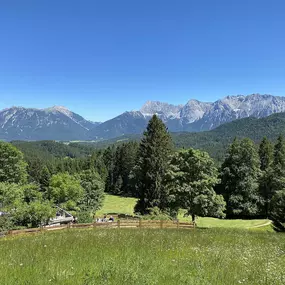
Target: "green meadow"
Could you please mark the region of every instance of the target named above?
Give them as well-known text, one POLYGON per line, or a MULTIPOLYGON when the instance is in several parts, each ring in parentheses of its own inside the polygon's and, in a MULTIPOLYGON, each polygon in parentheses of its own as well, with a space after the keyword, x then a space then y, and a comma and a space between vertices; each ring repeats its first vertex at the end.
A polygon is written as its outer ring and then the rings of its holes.
MULTIPOLYGON (((250 228, 255 229, 260 229, 270 231, 272 231, 269 220, 262 219, 256 220, 232 220, 220 219, 204 217, 199 217, 197 220, 198 227, 207 228, 235 228, 246 229, 250 228)), ((124 214, 135 215, 133 210, 136 203, 136 198, 130 198, 118 196, 110 195, 106 195, 105 198, 104 205, 101 210, 96 213, 97 216, 102 216, 105 214, 124 214)), ((190 217, 185 217, 182 210, 178 217, 180 221, 191 221, 190 217)))
MULTIPOLYGON (((0 284, 11 285, 29 284, 33 285, 60 284, 90 285, 105 284, 123 285, 182 284, 284 284, 285 280, 285 235, 274 233, 268 220, 222 220, 211 218, 198 218, 198 226, 195 230, 175 229, 81 229, 68 229, 52 232, 45 232, 34 235, 25 235, 8 237, 0 239, 0 284)), ((136 199, 106 195, 104 206, 96 215, 121 213, 132 214, 136 199)), ((180 220, 190 220, 183 216, 183 210, 179 216, 180 220)))
POLYGON ((44 233, 32 236, 19 236, 0 240, 1 257, 0 262, 0 276, 1 284, 11 285, 28 284, 72 284, 76 285, 107 284, 149 285, 154 284, 255 284, 285 284, 285 235, 280 234, 236 229, 224 229, 217 229, 176 230, 118 229, 65 230, 60 232, 44 233))

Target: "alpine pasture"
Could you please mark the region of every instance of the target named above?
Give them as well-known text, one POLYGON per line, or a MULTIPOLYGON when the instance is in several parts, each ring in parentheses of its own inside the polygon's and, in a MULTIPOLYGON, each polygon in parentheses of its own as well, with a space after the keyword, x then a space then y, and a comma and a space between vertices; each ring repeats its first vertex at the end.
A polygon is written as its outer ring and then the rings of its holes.
MULTIPOLYGON (((0 262, 0 276, 1 284, 69 284, 87 285, 96 284, 220 284, 284 284, 285 278, 284 270, 285 262, 285 235, 271 232, 266 220, 222 220, 210 218, 197 218, 198 226, 195 230, 175 229, 92 229, 85 230, 74 229, 2 238, 0 242, 1 257, 0 262)), ((97 214, 102 215, 110 213, 118 213, 133 214, 132 209, 136 201, 135 199, 106 195, 104 206, 97 214)), ((180 217, 187 220, 180 213, 180 217)))
POLYGON ((285 260, 285 236, 280 234, 237 229, 198 229, 193 230, 171 229, 158 230, 144 229, 114 229, 66 230, 59 232, 46 233, 33 236, 20 236, 13 238, 5 238, 0 241, 1 258, 0 263, 0 276, 1 284, 76 284, 80 285, 103 284, 217 284, 284 284, 285 278, 284 272, 285 260))

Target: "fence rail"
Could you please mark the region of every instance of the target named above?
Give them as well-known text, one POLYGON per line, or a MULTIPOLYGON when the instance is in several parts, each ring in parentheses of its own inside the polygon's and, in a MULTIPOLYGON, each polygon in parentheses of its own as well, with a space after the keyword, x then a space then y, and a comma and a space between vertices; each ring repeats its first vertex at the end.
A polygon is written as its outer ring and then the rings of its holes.
POLYGON ((186 222, 181 223, 177 221, 153 220, 119 220, 116 222, 94 223, 82 224, 69 224, 57 226, 45 227, 39 228, 35 228, 20 230, 12 230, 8 231, 7 235, 31 234, 42 232, 59 230, 76 228, 80 229, 81 228, 120 228, 118 229, 125 228, 141 228, 164 229, 176 228, 187 229, 195 229, 195 223, 184 223, 186 222))

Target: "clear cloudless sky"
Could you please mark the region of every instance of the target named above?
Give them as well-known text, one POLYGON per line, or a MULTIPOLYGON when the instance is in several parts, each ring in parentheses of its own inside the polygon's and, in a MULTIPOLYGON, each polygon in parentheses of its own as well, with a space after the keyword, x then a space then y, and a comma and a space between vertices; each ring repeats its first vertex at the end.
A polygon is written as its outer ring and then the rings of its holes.
POLYGON ((263 93, 285 96, 285 0, 279 0, 99 0, 0 0, 0 109, 14 105, 19 106, 44 108, 55 105, 63 105, 91 120, 102 121, 109 119, 127 110, 138 110, 146 100, 157 100, 177 104, 185 103, 192 98, 204 101, 213 101, 228 95, 263 93))

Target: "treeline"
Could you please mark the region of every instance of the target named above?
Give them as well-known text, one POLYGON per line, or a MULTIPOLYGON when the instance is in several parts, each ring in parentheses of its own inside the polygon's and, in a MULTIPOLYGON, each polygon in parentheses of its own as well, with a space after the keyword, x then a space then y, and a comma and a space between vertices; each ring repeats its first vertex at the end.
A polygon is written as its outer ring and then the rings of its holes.
POLYGON ((36 148, 34 154, 25 161, 22 152, 18 150, 15 146, 9 143, 0 142, 0 217, 0 230, 18 227, 35 227, 48 222, 50 218, 55 217, 56 210, 55 206, 59 206, 71 212, 79 218, 79 221, 92 221, 92 216, 103 204, 105 185, 104 176, 105 167, 100 165, 100 160, 97 160, 96 154, 80 158, 56 158, 45 160, 43 156, 37 154, 36 148))
POLYGON ((42 141, 40 142, 15 142, 11 143, 0 142, 0 230, 6 228, 33 227, 48 223, 49 219, 55 216, 56 210, 55 206, 59 206, 78 217, 79 222, 91 222, 95 213, 103 204, 105 192, 121 195, 133 196, 129 181, 129 175, 136 162, 136 153, 139 145, 133 142, 124 144, 119 147, 102 150, 97 150, 91 147, 74 144, 65 144, 52 141, 42 141))
POLYGON ((259 217, 270 218, 276 221, 285 222, 285 203, 282 204, 282 197, 285 197, 285 142, 283 137, 281 135, 274 146, 267 138, 263 139, 257 150, 253 142, 249 139, 239 140, 235 139, 228 149, 225 159, 221 167, 219 176, 220 182, 216 187, 216 191, 222 194, 227 204, 227 217, 250 218, 259 217))
POLYGON ((138 201, 134 211, 142 215, 152 214, 176 217, 180 209, 185 209, 195 222, 196 216, 204 216, 248 219, 266 217, 273 219, 280 230, 285 219, 285 143, 283 137, 279 137, 275 146, 264 137, 258 149, 251 139, 234 140, 227 150, 225 157, 219 168, 213 159, 205 152, 190 148, 176 151, 172 138, 164 124, 157 116, 152 116, 141 142, 129 142, 99 150, 84 145, 74 144, 65 145, 54 142, 22 143, 24 142, 0 143, 0 211, 8 213, 0 221, 16 226, 33 226, 45 223, 53 216, 57 205, 77 215, 81 221, 91 220, 93 215, 102 205, 105 192, 119 195, 137 197, 138 201), (22 150, 24 154, 16 148, 15 145, 22 150))
MULTIPOLYGON (((285 113, 278 113, 258 119, 253 117, 245 118, 226 123, 210 131, 206 131, 195 133, 186 132, 170 133, 175 146, 178 149, 184 148, 186 149, 190 148, 199 149, 208 152, 219 166, 225 158, 226 150, 229 144, 233 141, 235 137, 240 139, 249 138, 258 144, 262 141, 263 137, 267 137, 271 141, 276 141, 280 134, 285 135, 285 113)), ((101 148, 107 147, 114 144, 119 145, 126 141, 140 141, 142 135, 125 135, 121 137, 91 144, 89 143, 85 145, 93 145, 94 147, 101 148)))

